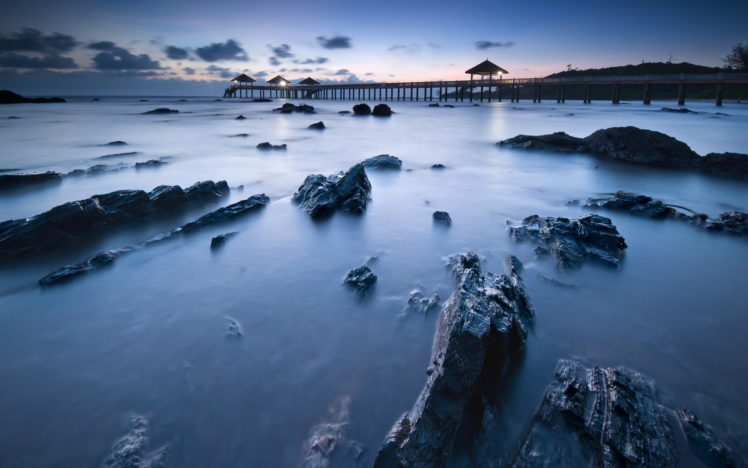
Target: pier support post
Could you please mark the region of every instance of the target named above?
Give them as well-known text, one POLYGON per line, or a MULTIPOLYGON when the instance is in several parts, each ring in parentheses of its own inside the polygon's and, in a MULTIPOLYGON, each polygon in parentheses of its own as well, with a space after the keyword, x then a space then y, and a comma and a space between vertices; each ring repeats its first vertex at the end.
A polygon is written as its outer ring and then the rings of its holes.
POLYGON ((682 107, 685 103, 685 86, 683 82, 680 82, 678 86, 678 105, 682 107))
POLYGON ((561 85, 557 85, 557 103, 559 103, 559 105, 562 101, 562 90, 563 86, 561 85))
POLYGON ((612 103, 615 104, 619 104, 620 102, 620 86, 617 82, 612 85, 612 103))
POLYGON ((716 90, 715 105, 719 107, 723 106, 722 105, 723 97, 723 84, 724 83, 720 82, 716 84, 716 90))
POLYGON ((650 84, 647 82, 644 83, 643 100, 643 104, 646 105, 650 105, 651 103, 651 93, 650 84))

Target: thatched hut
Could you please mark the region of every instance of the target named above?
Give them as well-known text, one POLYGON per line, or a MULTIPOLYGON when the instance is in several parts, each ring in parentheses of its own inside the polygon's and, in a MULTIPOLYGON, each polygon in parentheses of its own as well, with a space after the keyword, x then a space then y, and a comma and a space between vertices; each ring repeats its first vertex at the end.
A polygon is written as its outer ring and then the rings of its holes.
POLYGON ((308 77, 298 82, 301 85, 310 85, 308 86, 314 85, 318 85, 321 83, 317 81, 310 77, 308 77))
POLYGON ((279 86, 283 86, 287 85, 289 81, 280 75, 278 75, 267 81, 269 84, 279 86))
POLYGON ((490 79, 488 80, 492 79, 493 75, 497 75, 501 78, 502 74, 508 74, 509 72, 495 64, 486 59, 485 61, 465 71, 465 73, 470 75, 470 80, 473 81, 473 76, 476 75, 480 76, 483 80, 486 76, 490 79))
POLYGON ((248 83, 250 84, 255 82, 256 80, 249 76, 243 73, 236 77, 231 80, 233 83, 244 84, 248 83))

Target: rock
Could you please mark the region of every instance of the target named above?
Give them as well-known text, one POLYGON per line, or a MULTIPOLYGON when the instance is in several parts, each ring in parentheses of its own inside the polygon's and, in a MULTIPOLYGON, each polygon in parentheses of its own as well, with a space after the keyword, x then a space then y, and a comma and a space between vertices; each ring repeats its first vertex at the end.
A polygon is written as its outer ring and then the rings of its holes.
POLYGON ((12 116, 8 116, 7 119, 20 119, 20 117, 11 115, 12 116))
POLYGON ((561 269, 579 268, 587 260, 596 260, 611 266, 616 267, 620 265, 626 245, 625 241, 609 218, 592 214, 588 214, 575 220, 561 217, 549 217, 543 218, 537 215, 526 217, 519 226, 509 226, 508 230, 512 238, 516 241, 528 241, 538 244, 541 248, 540 254, 552 254, 561 269))
POLYGON ((440 107, 440 104, 438 103, 432 103, 428 104, 428 107, 440 107))
POLYGON ((57 97, 47 98, 27 98, 20 95, 7 90, 0 90, 0 104, 32 103, 62 103, 66 102, 65 99, 57 97))
POLYGON ((743 179, 748 179, 748 154, 734 153, 727 152, 725 153, 710 153, 702 157, 700 161, 700 168, 703 172, 715 175, 743 179))
POLYGON ((98 164, 91 166, 85 170, 80 169, 74 170, 65 175, 69 176, 90 175, 104 174, 103 173, 121 170, 126 168, 128 166, 124 163, 121 162, 116 164, 98 164))
MULTIPOLYGON (((455 106, 450 104, 446 104, 442 107, 449 108, 454 108, 455 106)), ((474 106, 479 106, 479 104, 474 104, 474 106)))
POLYGON ((366 168, 383 170, 387 169, 400 170, 402 165, 402 161, 397 157, 386 154, 382 154, 380 155, 374 156, 361 162, 366 168))
POLYGON ((236 120, 244 120, 247 118, 243 116, 244 115, 240 115, 242 114, 238 115, 235 119, 236 120))
POLYGON ((272 99, 264 98, 255 98, 250 101, 247 102, 263 103, 268 102, 273 102, 272 99))
POLYGON ((6 174, 0 175, 0 190, 7 189, 13 189, 33 185, 54 183, 58 183, 62 181, 62 174, 51 171, 42 173, 26 174, 6 174))
POLYGON ((269 203, 270 199, 264 194, 257 194, 239 202, 220 208, 205 215, 192 222, 183 225, 178 231, 185 233, 189 233, 205 227, 222 223, 232 220, 253 211, 263 208, 269 203))
POLYGON ((377 116, 383 116, 387 117, 391 116, 393 112, 392 111, 390 107, 386 104, 381 103, 376 105, 372 111, 372 115, 377 116))
POLYGON ((558 132, 550 134, 537 136, 521 135, 508 139, 500 141, 498 145, 504 147, 519 149, 528 149, 541 151, 563 153, 584 152, 585 148, 583 139, 573 137, 563 132, 558 132))
POLYGON ((309 125, 308 128, 310 129, 314 129, 321 130, 326 128, 324 123, 321 121, 314 123, 309 125))
POLYGON ((238 339, 243 337, 243 329, 241 325, 237 320, 227 316, 227 324, 225 337, 228 339, 238 339))
POLYGON ((439 295, 435 293, 429 297, 424 296, 422 292, 418 290, 415 290, 410 293, 407 301, 406 310, 409 312, 419 313, 423 315, 426 315, 439 306, 440 300, 439 295))
POLYGON ((686 108, 670 108, 664 107, 659 110, 662 112, 677 113, 690 114, 695 114, 699 113, 686 108))
POLYGON ((212 249, 216 249, 223 246, 229 238, 235 236, 239 232, 231 232, 222 234, 216 236, 211 239, 210 248, 212 249))
POLYGON ((292 113, 296 112, 301 113, 314 113, 316 112, 313 106, 305 104, 295 105, 291 103, 284 103, 281 107, 273 110, 282 113, 292 113))
POLYGON ((452 222, 450 215, 444 211, 435 211, 433 214, 433 220, 435 224, 439 224, 447 227, 451 226, 452 222))
POLYGON ((103 146, 123 146, 128 144, 124 141, 118 140, 116 141, 112 141, 108 143, 107 143, 103 146))
POLYGON ((372 286, 376 283, 377 277, 368 266, 360 266, 349 271, 343 279, 344 284, 356 290, 360 293, 367 293, 372 286))
POLYGON ((711 467, 745 466, 743 462, 715 436, 712 430, 704 425, 687 410, 676 412, 662 404, 653 381, 635 371, 625 368, 587 368, 575 361, 561 360, 556 369, 556 379, 547 390, 530 426, 509 466, 516 468, 548 466, 568 467, 589 466, 624 467, 674 467, 686 464, 695 455, 711 467), (682 439, 685 431, 689 445, 675 442, 682 439))
POLYGON ((446 166, 440 163, 436 163, 431 166, 431 169, 439 170, 441 169, 445 169, 446 167, 446 166))
POLYGON ((267 142, 263 142, 259 144, 258 143, 257 148, 261 150, 286 150, 287 148, 287 144, 273 145, 271 143, 267 142))
POLYGON ((494 376, 501 376, 504 367, 518 349, 522 347, 533 320, 533 311, 519 273, 519 261, 510 256, 505 263, 507 275, 482 274, 478 256, 470 252, 455 256, 455 274, 458 282, 457 289, 443 306, 434 339, 431 362, 426 384, 412 409, 398 420, 387 435, 374 463, 374 468, 405 467, 440 467, 445 465, 456 433, 462 422, 468 402, 479 395, 482 380, 494 376))
POLYGON ((237 133, 239 134, 231 135, 233 137, 242 137, 244 138, 249 137, 249 134, 247 133, 237 133))
POLYGON ((140 169, 153 168, 160 167, 160 166, 168 164, 168 162, 161 160, 147 160, 149 161, 141 162, 136 162, 134 166, 135 169, 140 169))
POLYGON ((613 127, 596 131, 584 139, 584 145, 591 152, 619 160, 646 165, 666 167, 686 167, 698 165, 699 156, 684 143, 674 138, 659 132, 629 126, 627 127, 613 127))
POLYGON ((735 211, 731 211, 720 214, 716 219, 711 219, 705 222, 703 226, 705 229, 715 231, 723 231, 731 234, 744 235, 748 235, 748 214, 743 212, 735 211))
POLYGON ((346 437, 350 414, 350 398, 346 396, 341 398, 330 407, 329 412, 330 421, 319 423, 312 428, 308 439, 304 442, 302 467, 307 468, 327 468, 330 464, 331 458, 333 454, 342 444, 346 437))
POLYGON ((336 210, 359 214, 365 211, 367 203, 370 197, 371 187, 363 165, 359 163, 353 166, 345 173, 341 172, 327 177, 320 174, 308 175, 293 197, 293 201, 301 206, 307 213, 316 218, 332 214, 336 210))
POLYGON ((145 453, 146 449, 149 444, 148 436, 148 420, 143 416, 135 415, 130 418, 130 428, 127 434, 115 442, 113 446, 110 454, 103 463, 104 468, 154 468, 164 466, 164 459, 168 450, 168 445, 163 446, 153 452, 145 453))
POLYGON ((149 100, 145 99, 140 99, 139 102, 149 102, 149 100))
POLYGON ((142 114, 146 115, 153 114, 157 115, 162 114, 174 114, 179 113, 179 110, 172 109, 168 108, 157 108, 150 111, 145 112, 142 114))
POLYGON ((109 154, 101 156, 95 158, 93 158, 97 160, 108 159, 113 159, 125 157, 128 157, 140 154, 140 152, 132 151, 133 152, 128 152, 109 154))
POLYGON ((92 98, 91 102, 98 102, 101 100, 98 98, 92 98))
POLYGON ((94 196, 88 199, 65 203, 32 218, 11 220, 0 223, 0 258, 21 256, 64 247, 82 242, 95 234, 129 224, 140 222, 163 215, 165 211, 170 213, 191 204, 218 200, 230 191, 225 181, 218 182, 206 181, 194 185, 186 190, 183 197, 172 195, 183 190, 177 186, 159 186, 149 193, 141 190, 122 190, 94 196))
POLYGON ((343 111, 339 111, 338 114, 342 115, 346 115, 351 114, 351 111, 345 110, 343 111))
POLYGON ((369 105, 364 103, 362 103, 353 106, 353 114, 356 115, 371 115, 372 111, 369 105))
POLYGON ((116 259, 123 254, 132 249, 126 248, 125 249, 113 250, 101 252, 76 264, 68 265, 56 270, 39 280, 40 286, 47 287, 65 282, 81 276, 91 271, 100 269, 103 267, 113 264, 116 259))

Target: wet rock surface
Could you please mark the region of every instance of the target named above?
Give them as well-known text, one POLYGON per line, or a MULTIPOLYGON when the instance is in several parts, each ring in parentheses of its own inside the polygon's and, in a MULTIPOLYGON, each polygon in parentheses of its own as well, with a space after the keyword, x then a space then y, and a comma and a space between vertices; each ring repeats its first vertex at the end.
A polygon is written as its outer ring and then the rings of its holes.
POLYGON ((308 128, 311 129, 322 130, 326 128, 325 124, 321 121, 314 123, 309 125, 308 128))
POLYGON ((353 106, 353 114, 356 115, 371 115, 372 111, 369 105, 364 103, 362 103, 353 106))
POLYGON ((560 268, 565 269, 572 269, 581 267, 586 260, 595 260, 616 268, 621 263, 626 245, 624 238, 620 235, 610 219, 605 217, 592 214, 588 214, 577 219, 572 219, 560 217, 541 217, 535 214, 526 218, 518 226, 508 226, 509 235, 516 241, 526 241, 539 244, 535 251, 538 257, 552 255, 560 268))
POLYGON ((358 214, 364 212, 370 197, 371 187, 363 165, 359 163, 351 167, 348 171, 328 176, 318 174, 308 175, 293 197, 293 201, 298 204, 309 214, 313 217, 320 217, 329 215, 338 210, 358 214))
POLYGON ((181 112, 178 110, 167 108, 157 108, 150 111, 145 112, 142 114, 147 115, 156 115, 175 114, 181 112))
POLYGON ((521 277, 521 264, 513 255, 505 260, 506 275, 482 274, 479 257, 469 252, 450 257, 453 261, 455 275, 458 282, 457 289, 443 306, 435 334, 431 361, 426 384, 412 409, 398 420, 387 435, 374 463, 376 468, 403 467, 443 467, 450 452, 452 442, 463 417, 467 404, 480 390, 480 381, 488 375, 501 375, 502 370, 515 351, 523 346, 534 314, 521 277))
POLYGON ((561 360, 556 369, 555 380, 548 389, 510 466, 518 468, 548 466, 568 467, 589 466, 623 467, 634 466, 676 467, 695 456, 709 467, 745 466, 723 443, 716 439, 712 431, 686 410, 675 412, 663 405, 652 380, 628 368, 587 368, 575 361, 561 360), (685 433, 690 446, 679 449, 677 441, 685 433), (693 453, 680 453, 689 450, 693 453))
POLYGON ((169 445, 165 445, 151 452, 147 453, 146 451, 149 445, 148 432, 148 420, 143 416, 135 415, 130 418, 130 428, 128 433, 114 443, 110 454, 103 463, 104 468, 156 468, 164 465, 169 445))
POLYGON ((269 197, 264 194, 257 194, 246 199, 224 207, 220 208, 202 216, 196 220, 186 224, 176 230, 185 233, 190 233, 209 226, 215 225, 229 221, 266 206, 270 201, 269 197))
POLYGON ((85 240, 88 236, 131 223, 141 222, 193 204, 218 200, 229 193, 229 188, 226 182, 203 181, 197 183, 185 190, 178 186, 160 186, 149 192, 138 190, 122 190, 94 196, 88 199, 65 203, 32 218, 11 220, 0 223, 0 257, 12 257, 45 251, 70 245, 85 240))
POLYGON ((262 150, 286 150, 288 145, 284 144, 274 145, 269 142, 263 142, 257 145, 257 149, 262 150))
POLYGON ((386 154, 382 154, 380 155, 374 156, 363 161, 362 162, 365 168, 385 170, 388 169, 396 170, 400 170, 402 166, 402 161, 397 157, 386 154))
POLYGON ((372 286, 376 283, 377 277, 368 266, 360 266, 349 271, 343 279, 343 284, 352 288, 361 293, 365 293, 369 291, 372 286))
POLYGON ((378 104, 373 108, 372 113, 372 115, 376 116, 387 117, 391 116, 393 112, 392 111, 390 107, 386 104, 380 103, 382 104, 378 104))
POLYGON ((438 294, 435 293, 429 297, 425 296, 420 290, 413 290, 409 295, 406 306, 406 312, 411 313, 416 313, 426 315, 432 311, 437 309, 441 300, 438 294))
POLYGON ((24 187, 31 185, 48 184, 58 183, 62 181, 62 174, 48 170, 47 172, 31 174, 0 174, 0 190, 7 189, 12 189, 24 187))
POLYGON ((307 113, 307 114, 316 112, 314 107, 306 104, 302 104, 296 105, 292 103, 285 103, 280 107, 273 110, 280 113, 307 113))
POLYGON ((452 225, 452 220, 450 216, 447 212, 443 211, 435 211, 432 216, 434 224, 437 224, 448 227, 452 225))

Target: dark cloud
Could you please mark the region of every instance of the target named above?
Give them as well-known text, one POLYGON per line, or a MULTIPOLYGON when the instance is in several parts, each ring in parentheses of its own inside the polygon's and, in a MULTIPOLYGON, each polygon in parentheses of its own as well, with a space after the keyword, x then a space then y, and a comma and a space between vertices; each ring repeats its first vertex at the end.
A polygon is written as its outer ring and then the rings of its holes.
POLYGON ((79 67, 72 58, 60 56, 61 55, 52 54, 41 57, 32 57, 11 52, 0 55, 0 67, 17 68, 32 68, 37 69, 41 68, 60 69, 74 69, 79 67))
POLYGON ((174 46, 167 46, 164 51, 169 59, 178 60, 182 60, 188 58, 188 50, 174 46))
POLYGON ((134 55, 124 48, 118 47, 111 43, 107 43, 107 45, 111 44, 111 47, 98 50, 104 50, 93 57, 94 67, 100 70, 156 70, 162 68, 158 61, 151 59, 149 55, 145 54, 134 55))
POLYGON ((77 45, 77 41, 71 36, 59 33, 46 36, 38 30, 31 28, 24 28, 18 33, 12 33, 8 35, 0 35, 0 51, 5 52, 34 52, 51 54, 70 51, 77 45))
POLYGON ((351 48, 351 38, 344 36, 334 36, 329 38, 322 36, 318 36, 317 40, 322 47, 328 49, 351 48))
POLYGON ((254 74, 255 77, 263 77, 269 75, 269 73, 265 71, 261 71, 254 74))
POLYGON ((322 64, 326 63, 330 60, 329 59, 325 57, 319 57, 315 58, 311 58, 303 60, 295 60, 294 63, 301 64, 322 64))
POLYGON ((331 74, 335 75, 349 75, 351 72, 347 69, 340 69, 333 73, 331 74))
POLYGON ((110 51, 116 48, 116 43, 109 41, 99 41, 88 44, 89 49, 101 51, 110 51))
POLYGON ((210 66, 205 69, 211 74, 219 76, 222 78, 231 78, 235 75, 227 68, 220 67, 213 65, 210 66))
POLYGON ((293 57, 294 54, 290 52, 291 47, 287 44, 282 44, 279 46, 273 46, 268 43, 268 46, 272 52, 275 57, 280 58, 288 58, 293 57))
POLYGON ((226 60, 232 60, 245 61, 249 60, 248 55, 238 42, 232 39, 228 39, 225 43, 215 43, 196 49, 196 54, 203 60, 207 62, 212 62, 226 60))
POLYGON ((481 50, 493 48, 506 48, 511 47, 515 44, 511 41, 501 42, 494 42, 485 40, 475 41, 476 48, 481 50))
POLYGON ((269 56, 269 61, 270 65, 275 66, 279 66, 281 63, 282 62, 275 57, 276 56, 271 56, 270 58, 269 56))
POLYGON ((188 67, 184 67, 183 70, 185 74, 190 75, 194 75, 196 72, 194 68, 188 67))
POLYGON ((372 72, 369 72, 365 73, 365 76, 372 76, 375 74, 372 72))

